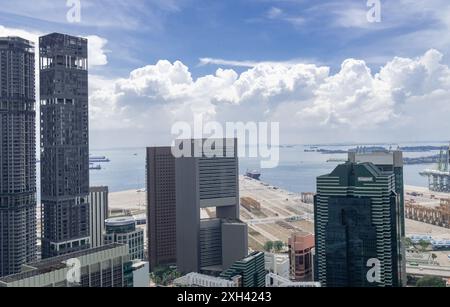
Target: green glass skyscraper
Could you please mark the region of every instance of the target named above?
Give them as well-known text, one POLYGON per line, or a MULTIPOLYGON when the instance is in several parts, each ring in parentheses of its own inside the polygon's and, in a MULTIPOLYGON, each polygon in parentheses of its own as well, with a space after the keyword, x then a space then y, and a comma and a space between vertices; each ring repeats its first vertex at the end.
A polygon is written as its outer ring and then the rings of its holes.
POLYGON ((398 286, 403 286, 399 257, 401 258, 400 246, 401 230, 401 204, 400 196, 396 192, 396 182, 394 173, 384 172, 372 163, 355 163, 349 162, 338 166, 330 174, 318 177, 317 182, 317 194, 315 198, 315 223, 316 245, 315 273, 317 281, 321 282, 323 286, 337 287, 398 286), (370 273, 373 268, 377 269, 374 280, 369 278, 370 273))

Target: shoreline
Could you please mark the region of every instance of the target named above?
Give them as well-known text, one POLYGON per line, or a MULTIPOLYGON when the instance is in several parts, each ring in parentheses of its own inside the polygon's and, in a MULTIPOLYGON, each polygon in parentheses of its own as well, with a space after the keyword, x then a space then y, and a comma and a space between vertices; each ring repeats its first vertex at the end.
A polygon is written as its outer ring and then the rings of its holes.
MULTIPOLYGON (((125 193, 133 194, 137 193, 146 194, 146 188, 142 188, 140 189, 131 189, 118 191, 110 192, 109 193, 110 197, 112 195, 126 194, 125 193)), ((265 184, 271 187, 277 187, 278 191, 282 192, 286 194, 297 195, 301 195, 302 193, 293 192, 283 188, 264 181, 259 180, 256 182, 259 182, 264 185, 265 184)), ((431 191, 426 187, 420 186, 407 185, 404 185, 405 191, 418 191, 422 192, 422 191, 430 193, 435 193, 431 191)), ((447 195, 450 199, 450 193, 437 192, 434 194, 438 194, 447 195)), ((244 175, 240 175, 239 177, 245 177, 244 175)), ((314 193, 316 192, 314 191, 309 191, 314 193)))

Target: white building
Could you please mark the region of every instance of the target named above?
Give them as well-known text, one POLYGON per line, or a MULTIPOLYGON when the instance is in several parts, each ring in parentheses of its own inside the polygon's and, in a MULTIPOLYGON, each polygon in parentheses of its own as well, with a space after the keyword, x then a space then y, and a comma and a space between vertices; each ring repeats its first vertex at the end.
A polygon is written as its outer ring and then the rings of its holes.
POLYGON ((289 255, 287 254, 281 254, 265 253, 265 267, 266 271, 270 272, 282 277, 282 278, 289 279, 290 277, 290 264, 289 255))
POLYGON ((134 260, 132 265, 133 271, 133 287, 143 288, 148 287, 149 287, 150 283, 149 268, 149 263, 144 261, 138 260, 134 260))
POLYGON ((105 221, 108 217, 108 187, 90 187, 89 202, 90 207, 89 212, 89 220, 90 240, 91 248, 94 248, 102 246, 104 242, 105 221))
POLYGON ((229 287, 238 287, 239 283, 239 277, 232 281, 225 279, 197 273, 190 273, 186 275, 179 278, 174 281, 174 285, 180 287, 222 287, 220 288, 229 287))

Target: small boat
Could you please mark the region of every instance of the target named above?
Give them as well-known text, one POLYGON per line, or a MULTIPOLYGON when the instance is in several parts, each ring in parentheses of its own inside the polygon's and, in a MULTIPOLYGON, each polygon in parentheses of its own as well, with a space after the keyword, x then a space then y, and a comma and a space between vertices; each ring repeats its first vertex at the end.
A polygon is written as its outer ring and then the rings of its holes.
POLYGON ((90 164, 89 169, 92 170, 100 170, 102 169, 101 165, 96 165, 90 164))
POLYGON ((254 170, 250 171, 247 171, 245 175, 246 177, 257 180, 260 180, 261 174, 261 172, 254 170))

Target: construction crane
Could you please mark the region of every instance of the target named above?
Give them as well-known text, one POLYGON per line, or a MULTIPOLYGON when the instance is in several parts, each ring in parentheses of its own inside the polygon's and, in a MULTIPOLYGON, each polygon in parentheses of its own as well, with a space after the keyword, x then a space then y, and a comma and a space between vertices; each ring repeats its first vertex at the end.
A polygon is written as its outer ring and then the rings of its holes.
POLYGON ((439 192, 450 192, 450 145, 446 148, 442 148, 440 152, 440 156, 438 165, 437 170, 427 169, 419 173, 424 177, 428 177, 429 187, 430 191, 439 192))

